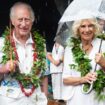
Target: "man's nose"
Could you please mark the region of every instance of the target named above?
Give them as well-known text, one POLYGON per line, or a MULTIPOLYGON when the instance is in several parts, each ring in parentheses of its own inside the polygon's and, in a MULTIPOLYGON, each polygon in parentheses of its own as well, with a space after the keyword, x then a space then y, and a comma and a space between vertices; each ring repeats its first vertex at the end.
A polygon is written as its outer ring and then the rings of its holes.
POLYGON ((26 21, 24 19, 21 24, 22 26, 26 26, 26 21))

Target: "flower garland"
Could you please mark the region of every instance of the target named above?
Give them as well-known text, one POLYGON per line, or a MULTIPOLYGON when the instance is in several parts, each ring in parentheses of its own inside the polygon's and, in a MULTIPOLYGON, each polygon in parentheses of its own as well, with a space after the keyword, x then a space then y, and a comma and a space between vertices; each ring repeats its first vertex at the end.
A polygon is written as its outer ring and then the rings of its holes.
MULTIPOLYGON (((12 77, 19 81, 20 86, 21 90, 25 95, 25 96, 29 97, 39 85, 41 81, 40 82, 41 77, 39 77, 39 74, 44 72, 46 69, 46 62, 45 49, 45 45, 44 47, 45 40, 40 36, 38 32, 34 31, 33 34, 33 39, 35 43, 32 44, 34 54, 33 52, 33 66, 30 73, 29 74, 21 73, 20 72, 18 67, 16 68, 16 72, 12 72, 10 73, 11 77, 12 77), (30 87, 31 85, 31 90, 30 92, 26 92, 24 88, 26 88, 30 87)), ((15 43, 12 37, 10 37, 9 33, 9 29, 7 28, 4 33, 4 37, 3 35, 4 39, 5 37, 4 46, 2 50, 4 54, 4 56, 2 58, 2 62, 0 63, 5 64, 6 64, 7 61, 11 59, 10 56, 10 52, 12 52, 12 60, 19 60, 16 48, 15 43)))
MULTIPOLYGON (((70 64, 70 68, 72 69, 76 69, 77 71, 81 72, 81 76, 85 76, 89 71, 90 73, 91 67, 92 69, 90 62, 91 61, 82 49, 81 50, 80 43, 81 43, 80 39, 79 39, 72 37, 71 36, 70 42, 70 46, 72 47, 71 51, 72 50, 73 57, 76 64, 70 64)), ((96 93, 96 97, 99 101, 101 100, 105 100, 105 94, 103 94, 103 93, 105 86, 105 74, 104 70, 98 70, 96 71, 98 75, 97 78, 98 79, 94 82, 93 87, 93 91, 94 89, 96 93)), ((89 84, 87 82, 86 86, 86 90, 88 88, 89 84)))

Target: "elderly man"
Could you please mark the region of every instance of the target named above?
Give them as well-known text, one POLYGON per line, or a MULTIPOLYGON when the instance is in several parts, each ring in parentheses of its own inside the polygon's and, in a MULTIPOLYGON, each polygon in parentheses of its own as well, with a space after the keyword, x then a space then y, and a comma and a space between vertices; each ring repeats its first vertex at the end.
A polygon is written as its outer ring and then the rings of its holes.
POLYGON ((20 2, 18 2, 13 5, 10 11, 10 19, 13 26, 13 28, 11 31, 11 24, 10 26, 10 30, 6 30, 4 34, 4 38, 0 38, 0 62, 1 60, 0 69, 0 74, 3 75, 3 78, 1 82, 0 91, 0 105, 47 105, 47 100, 45 94, 41 92, 40 85, 41 78, 43 73, 45 69, 46 62, 45 59, 46 59, 44 51, 45 51, 44 46, 44 42, 43 38, 40 37, 42 36, 38 36, 38 34, 34 32, 32 35, 31 32, 30 33, 34 20, 34 13, 32 9, 28 4, 20 2))

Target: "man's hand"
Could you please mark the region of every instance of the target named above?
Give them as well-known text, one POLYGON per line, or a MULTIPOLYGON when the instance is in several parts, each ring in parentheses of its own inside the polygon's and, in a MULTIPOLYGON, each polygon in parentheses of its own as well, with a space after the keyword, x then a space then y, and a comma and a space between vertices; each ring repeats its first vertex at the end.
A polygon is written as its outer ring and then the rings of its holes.
POLYGON ((18 64, 18 62, 16 61, 10 60, 4 65, 3 69, 4 68, 2 72, 6 73, 10 72, 14 72, 16 67, 18 64))

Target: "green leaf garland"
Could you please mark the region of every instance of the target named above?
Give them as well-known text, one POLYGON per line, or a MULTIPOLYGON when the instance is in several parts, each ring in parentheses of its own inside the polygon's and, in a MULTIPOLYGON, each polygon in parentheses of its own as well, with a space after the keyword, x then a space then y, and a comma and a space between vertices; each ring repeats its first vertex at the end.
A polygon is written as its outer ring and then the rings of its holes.
MULTIPOLYGON (((42 77, 37 76, 39 75, 39 71, 40 73, 45 72, 46 68, 46 62, 45 47, 45 40, 37 31, 33 31, 32 36, 33 34, 33 39, 35 43, 35 47, 36 46, 34 50, 34 52, 37 52, 37 55, 38 57, 36 61, 33 61, 33 66, 30 73, 28 74, 22 73, 21 74, 19 69, 17 66, 16 70, 17 68, 16 72, 11 72, 10 75, 17 80, 22 83, 23 87, 26 88, 31 84, 35 86, 36 87, 38 87, 41 81, 40 82, 41 78, 42 77)), ((12 58, 13 60, 17 60, 16 55, 14 52, 14 50, 9 39, 10 39, 10 35, 9 35, 10 33, 9 28, 7 28, 4 33, 3 36, 5 40, 4 42, 4 46, 2 50, 2 51, 4 54, 2 58, 2 59, 1 63, 4 64, 6 64, 7 61, 10 60, 10 52, 12 49, 12 58)))

